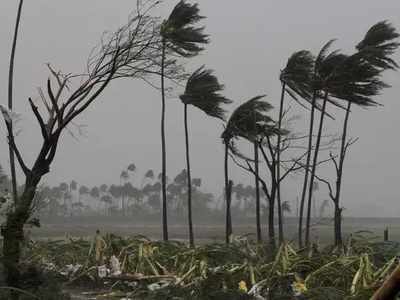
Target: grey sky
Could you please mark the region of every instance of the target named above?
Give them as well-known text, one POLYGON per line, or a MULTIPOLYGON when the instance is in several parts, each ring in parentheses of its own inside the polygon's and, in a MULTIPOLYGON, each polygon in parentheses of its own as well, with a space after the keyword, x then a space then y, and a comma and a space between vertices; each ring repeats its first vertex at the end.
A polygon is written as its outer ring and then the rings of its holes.
MULTIPOLYGON (((236 102, 230 108, 255 95, 267 93, 269 101, 277 107, 280 88, 278 75, 290 54, 299 49, 310 49, 315 53, 328 39, 337 38, 336 46, 349 52, 370 26, 381 20, 388 19, 400 30, 400 4, 399 0, 327 1, 316 0, 296 1, 248 0, 199 0, 201 13, 207 17, 204 23, 212 41, 205 52, 187 66, 191 70, 202 64, 214 69, 217 75, 226 86, 225 94, 236 102)), ((142 173, 149 169, 160 170, 160 136, 159 129, 160 99, 158 92, 139 81, 125 80, 112 84, 104 94, 76 123, 87 125, 85 137, 79 137, 79 142, 65 134, 51 173, 45 180, 52 184, 73 179, 88 185, 117 182, 122 169, 133 161, 142 173)), ((20 124, 22 131, 18 138, 28 162, 34 157, 37 146, 38 129, 27 109, 28 96, 38 97, 36 87, 44 85, 47 75, 45 63, 50 62, 58 69, 68 72, 81 72, 91 48, 96 45, 103 31, 115 29, 126 21, 128 15, 134 8, 134 0, 68 0, 26 0, 22 20, 22 29, 18 46, 15 79, 15 110, 23 114, 23 120, 20 124)), ((370 216, 400 216, 400 203, 398 195, 400 143, 398 139, 398 113, 400 109, 400 74, 391 72, 385 79, 394 86, 377 99, 385 107, 368 110, 355 109, 351 119, 351 136, 360 136, 360 141, 353 146, 347 160, 343 194, 344 206, 348 209, 347 214, 370 216)), ((219 137, 222 127, 220 123, 191 108, 190 122, 193 175, 203 178, 207 190, 220 193, 223 183, 223 150, 219 137)), ((170 99, 167 107, 168 171, 171 176, 184 168, 183 109, 178 100, 170 99)), ((17 5, 16 0, 1 0, 0 8, 0 103, 5 105, 9 53, 17 5)), ((0 162, 5 166, 8 158, 3 124, 0 128, 0 162)), ((299 181, 290 181, 283 191, 287 200, 294 200, 298 192, 299 181)), ((176 1, 166 0, 159 14, 165 16, 176 1)), ((232 166, 232 179, 245 181, 242 171, 232 166)), ((330 123, 331 131, 339 131, 340 117, 336 123, 330 123)), ((327 199, 324 189, 318 195, 320 199, 327 199)), ((400 62, 400 54, 395 57, 400 62)))

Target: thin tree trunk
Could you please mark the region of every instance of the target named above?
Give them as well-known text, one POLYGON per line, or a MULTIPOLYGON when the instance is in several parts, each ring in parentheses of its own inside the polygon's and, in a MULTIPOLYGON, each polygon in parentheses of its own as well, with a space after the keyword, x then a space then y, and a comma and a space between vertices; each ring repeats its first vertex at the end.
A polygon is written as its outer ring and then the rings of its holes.
MULTIPOLYGON (((41 177, 35 178, 30 176, 26 179, 24 191, 14 211, 10 212, 7 216, 7 220, 4 227, 2 228, 3 242, 3 261, 5 269, 7 285, 11 287, 20 288, 20 269, 19 265, 21 252, 21 247, 24 237, 23 231, 24 225, 27 221, 30 215, 30 209, 35 195, 36 189, 41 177)), ((19 299, 18 293, 11 293, 11 299, 19 299)))
POLYGON ((305 239, 305 243, 308 248, 310 245, 310 237, 311 215, 312 205, 313 187, 315 178, 315 174, 318 161, 318 157, 321 141, 322 134, 325 115, 326 105, 327 104, 328 92, 325 92, 325 94, 321 111, 320 121, 319 126, 316 143, 315 147, 312 167, 310 181, 308 194, 307 213, 306 226, 305 239))
POLYGON ((254 141, 254 151, 255 171, 255 178, 256 198, 256 225, 257 237, 257 241, 260 242, 262 241, 261 222, 261 213, 260 209, 261 209, 260 201, 259 180, 259 153, 258 149, 259 145, 258 141, 254 141))
MULTIPOLYGON (((17 14, 14 35, 10 59, 9 69, 8 96, 8 108, 11 112, 13 109, 13 89, 14 67, 15 57, 19 28, 21 17, 23 4, 24 0, 20 0, 18 9, 17 14)), ((15 157, 13 149, 9 143, 9 150, 10 168, 11 176, 12 190, 13 200, 16 205, 18 200, 17 181, 16 176, 15 157)))
MULTIPOLYGON (((269 243, 271 250, 276 250, 276 245, 274 221, 275 204, 276 190, 276 161, 273 156, 272 151, 271 153, 272 157, 272 161, 273 162, 269 163, 267 155, 264 150, 260 143, 260 149, 266 163, 271 174, 271 192, 269 197, 266 187, 264 191, 268 199, 268 235, 269 243)), ((268 145, 271 152, 271 144, 268 138, 268 145)))
POLYGON ((232 184, 230 180, 229 181, 228 166, 228 158, 229 150, 228 141, 225 141, 225 158, 224 165, 225 185, 225 189, 226 211, 226 243, 229 244, 232 233, 231 208, 231 194, 232 184))
POLYGON ((334 231, 335 235, 334 239, 335 243, 335 246, 341 246, 342 244, 342 227, 341 229, 342 221, 342 210, 340 207, 338 202, 335 202, 334 222, 334 231))
POLYGON ((184 104, 184 118, 186 149, 187 174, 188 194, 188 216, 189 234, 189 238, 190 246, 194 248, 194 235, 193 230, 192 209, 192 192, 191 171, 190 165, 189 146, 189 141, 188 122, 187 111, 188 109, 187 104, 184 104))
POLYGON ((162 103, 161 128, 162 155, 162 212, 163 234, 163 240, 168 242, 168 231, 167 208, 166 173, 166 148, 165 125, 165 78, 164 73, 165 69, 166 43, 164 39, 162 42, 162 51, 161 74, 161 81, 162 103))
POLYGON ((300 202, 299 221, 298 232, 298 240, 299 248, 303 248, 303 222, 304 212, 305 200, 308 183, 309 172, 309 168, 311 160, 312 145, 313 137, 314 124, 315 112, 316 98, 317 96, 316 91, 314 91, 311 106, 310 124, 309 131, 307 154, 304 179, 301 197, 300 202))
POLYGON ((351 102, 348 102, 348 104, 345 117, 344 122, 343 132, 341 140, 341 148, 340 153, 339 164, 337 174, 336 190, 335 203, 335 246, 342 246, 341 218, 340 200, 342 183, 343 173, 343 169, 346 152, 346 144, 347 140, 348 124, 351 108, 351 102), (340 213, 336 213, 336 208, 337 206, 340 213))
POLYGON ((268 226, 269 242, 271 250, 275 250, 276 248, 275 228, 274 216, 275 208, 275 203, 276 189, 274 186, 271 190, 271 199, 269 199, 269 205, 268 226))
MULTIPOLYGON (((277 195, 278 215, 279 237, 279 242, 281 245, 284 241, 283 218, 281 198, 281 194, 280 181, 281 177, 280 173, 281 165, 281 142, 282 136, 280 133, 278 134, 277 147, 277 153, 276 170, 277 184, 276 182, 277 188, 277 195)), ((282 127, 283 111, 286 84, 284 83, 283 82, 282 87, 280 105, 279 113, 278 126, 279 131, 280 131, 282 127)))

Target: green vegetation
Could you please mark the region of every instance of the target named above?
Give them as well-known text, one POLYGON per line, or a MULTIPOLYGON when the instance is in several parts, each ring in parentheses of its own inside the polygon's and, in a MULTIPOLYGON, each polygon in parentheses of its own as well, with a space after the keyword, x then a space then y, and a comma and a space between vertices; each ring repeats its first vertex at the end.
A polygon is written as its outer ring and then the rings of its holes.
MULTIPOLYGON (((84 287, 83 290, 91 289, 98 299, 119 299, 126 297, 133 299, 300 299, 301 294, 308 299, 368 299, 385 278, 397 265, 397 256, 400 246, 395 243, 379 243, 365 237, 361 233, 355 235, 347 241, 344 249, 327 247, 320 250, 316 244, 309 250, 296 251, 290 244, 282 244, 275 253, 269 252, 264 245, 252 242, 244 237, 235 239, 229 244, 210 244, 193 248, 181 242, 163 242, 151 241, 144 237, 123 238, 111 234, 103 236, 98 234, 92 240, 76 239, 45 241, 30 241, 26 246, 22 265, 29 266, 27 270, 53 278, 58 286, 71 287, 84 287), (297 294, 299 298, 292 298, 297 294)), ((23 275, 27 282, 23 283, 26 291, 41 295, 49 289, 47 280, 40 283, 39 288, 33 288, 27 277, 23 275)))

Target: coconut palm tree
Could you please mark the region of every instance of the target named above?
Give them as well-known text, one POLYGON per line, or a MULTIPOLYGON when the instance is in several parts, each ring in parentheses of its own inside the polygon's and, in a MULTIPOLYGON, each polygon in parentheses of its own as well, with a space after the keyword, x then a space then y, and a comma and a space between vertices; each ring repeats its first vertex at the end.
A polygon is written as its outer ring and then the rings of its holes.
MULTIPOLYGON (((357 52, 349 63, 351 67, 358 71, 354 77, 361 82, 356 87, 363 89, 363 95, 375 96, 386 85, 378 79, 381 72, 389 69, 394 70, 398 69, 398 65, 391 57, 400 45, 400 43, 396 41, 400 36, 394 27, 385 20, 374 25, 369 29, 364 38, 356 47, 357 52), (354 60, 358 68, 353 67, 354 60)), ((343 173, 344 162, 348 144, 347 137, 348 127, 352 104, 355 103, 361 105, 368 101, 368 99, 362 99, 358 101, 351 100, 353 99, 346 96, 347 103, 346 112, 343 125, 343 130, 341 140, 341 145, 337 170, 336 191, 333 200, 335 208, 335 245, 342 245, 341 220, 341 214, 340 201, 343 173)))
MULTIPOLYGON (((296 102, 303 106, 305 105, 299 100, 299 97, 307 101, 312 103, 311 108, 311 121, 312 123, 315 110, 312 88, 312 76, 314 68, 314 57, 309 51, 301 50, 291 55, 280 75, 280 79, 282 86, 280 104, 279 110, 278 129, 282 128, 284 101, 287 92, 296 102)), ((308 167, 306 167, 304 179, 303 188, 300 206, 299 223, 299 228, 302 228, 304 210, 305 194, 309 174, 308 167)), ((277 168, 277 178, 280 178, 281 164, 281 135, 278 135, 277 148, 277 156, 276 160, 277 168)), ((281 194, 280 181, 278 179, 277 187, 278 213, 279 221, 282 220, 281 194)), ((283 238, 283 226, 281 221, 279 223, 279 236, 283 238)), ((311 153, 309 150, 306 160, 306 166, 309 166, 311 158, 311 153)), ((301 238, 302 234, 301 229, 299 231, 299 244, 302 244, 301 238)), ((308 136, 312 144, 312 133, 308 136)))
MULTIPOLYGON (((236 151, 233 143, 233 139, 240 137, 248 140, 255 144, 255 156, 257 155, 259 144, 259 134, 267 134, 272 119, 264 114, 272 108, 271 104, 260 100, 266 96, 261 94, 261 96, 257 96, 249 100, 235 109, 228 121, 225 129, 222 135, 223 142, 225 146, 225 185, 226 207, 226 241, 229 242, 229 238, 232 233, 231 214, 230 208, 231 204, 231 185, 229 180, 228 167, 228 158, 230 150, 236 151)), ((258 193, 258 199, 256 199, 257 238, 261 241, 260 201, 258 193)), ((255 175, 255 179, 258 184, 259 179, 257 172, 255 175)), ((255 161, 256 166, 259 161, 255 161)))
MULTIPOLYGON (((308 200, 308 212, 307 221, 309 222, 311 207, 311 200, 313 192, 312 187, 314 180, 322 132, 326 106, 327 101, 329 97, 346 101, 347 103, 339 162, 337 169, 337 173, 336 194, 334 198, 335 210, 335 244, 341 245, 341 210, 337 196, 340 196, 341 182, 344 158, 346 150, 346 141, 348 121, 351 107, 352 104, 365 107, 375 106, 379 104, 373 100, 373 97, 379 95, 382 89, 389 86, 381 80, 381 73, 387 69, 394 69, 398 67, 396 63, 390 57, 400 44, 394 41, 400 36, 388 22, 379 22, 368 31, 364 39, 356 47, 358 51, 354 54, 349 56, 340 53, 336 51, 326 54, 331 43, 324 47, 325 52, 319 55, 316 62, 318 75, 315 85, 324 95, 320 121, 315 149, 310 182, 308 200)), ((307 223, 306 239, 306 243, 309 244, 309 225, 307 223)))
POLYGON ((167 51, 169 51, 183 57, 193 57, 204 49, 199 45, 208 43, 207 35, 203 33, 203 27, 194 27, 194 25, 203 18, 199 13, 199 9, 197 4, 189 4, 182 0, 173 9, 168 19, 163 22, 160 30, 162 51, 161 72, 161 90, 162 94, 161 131, 162 157, 162 198, 163 210, 162 214, 163 224, 163 239, 168 240, 167 204, 167 192, 166 187, 167 183, 166 174, 166 149, 165 126, 165 71, 167 51))
MULTIPOLYGON (((307 156, 305 166, 305 171, 302 191, 300 201, 300 203, 298 233, 298 239, 299 247, 303 247, 303 220, 306 196, 309 178, 311 158, 311 155, 313 147, 313 137, 315 117, 315 112, 317 109, 325 113, 325 108, 320 106, 317 101, 320 96, 320 84, 324 80, 318 80, 319 72, 319 68, 321 68, 323 59, 326 58, 326 54, 329 48, 334 41, 335 40, 329 40, 322 48, 312 64, 312 72, 306 78, 305 89, 294 89, 293 91, 287 90, 294 99, 297 99, 296 93, 311 104, 307 151, 307 156)), ((326 101, 331 101, 327 97, 324 102, 326 105, 326 101)), ((332 54, 337 54, 337 52, 333 52, 332 54)), ((337 105, 334 101, 333 104, 337 105)), ((305 221, 308 222, 309 218, 305 221)))
POLYGON ((90 191, 89 188, 84 185, 81 185, 78 192, 79 192, 79 201, 77 202, 81 203, 82 201, 81 202, 81 197, 89 194, 90 191))
MULTIPOLYGON (((279 111, 278 126, 278 130, 281 130, 284 113, 284 103, 286 92, 297 102, 304 106, 299 100, 298 97, 300 97, 308 102, 310 102, 312 98, 312 74, 314 66, 314 58, 310 51, 304 50, 293 53, 290 58, 289 58, 285 67, 280 74, 280 80, 282 85, 279 111)), ((281 199, 281 191, 280 180, 278 180, 276 189, 278 209, 278 219, 280 243, 283 243, 283 215, 281 199)), ((281 151, 282 135, 278 135, 277 146, 276 152, 277 152, 276 162, 277 168, 276 172, 277 178, 280 178, 281 164, 281 151)), ((308 172, 306 169, 305 176, 305 182, 308 182, 308 172)), ((310 160, 310 153, 307 157, 307 163, 309 166, 310 160)))
POLYGON ((100 190, 96 185, 94 188, 93 186, 89 193, 91 197, 95 200, 96 200, 96 204, 97 204, 96 206, 98 207, 98 203, 100 199, 100 190))
MULTIPOLYGON (((313 107, 315 106, 317 99, 322 98, 322 105, 318 130, 313 159, 311 166, 310 181, 308 185, 308 191, 307 212, 306 219, 305 242, 307 248, 310 244, 310 234, 311 218, 312 202, 313 186, 315 178, 315 174, 322 135, 323 124, 325 119, 326 107, 329 97, 329 93, 327 90, 330 83, 330 79, 337 67, 343 63, 348 57, 337 50, 329 52, 330 48, 334 41, 332 39, 323 46, 316 59, 315 64, 313 78, 313 107)), ((312 116, 310 124, 310 134, 309 141, 312 141, 314 116, 312 116)), ((312 152, 312 143, 309 144, 308 152, 312 152)), ((300 226, 298 230, 303 230, 300 226)), ((308 165, 305 169, 309 169, 308 165)))
POLYGON ((190 245, 194 246, 193 224, 192 217, 192 185, 190 164, 189 145, 188 114, 188 105, 195 106, 209 116, 223 120, 225 119, 225 111, 221 107, 221 105, 231 103, 231 101, 224 97, 219 92, 223 90, 223 86, 218 81, 217 77, 212 74, 212 70, 206 69, 202 66, 193 73, 188 79, 184 93, 179 97, 184 105, 184 118, 185 138, 186 152, 187 174, 188 178, 187 182, 188 186, 188 211, 189 235, 190 245))

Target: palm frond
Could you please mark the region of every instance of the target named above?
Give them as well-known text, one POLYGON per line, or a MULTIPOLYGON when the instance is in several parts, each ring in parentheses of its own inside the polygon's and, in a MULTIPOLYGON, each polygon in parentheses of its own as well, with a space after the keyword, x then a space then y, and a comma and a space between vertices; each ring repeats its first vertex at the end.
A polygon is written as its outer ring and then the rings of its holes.
POLYGON ((349 101, 358 105, 365 106, 374 106, 379 105, 372 97, 379 95, 382 89, 383 89, 389 86, 381 80, 381 70, 364 59, 364 54, 359 52, 349 56, 345 56, 336 67, 330 78, 327 91, 328 90, 331 96, 338 99, 349 101))
POLYGON ((184 57, 188 57, 195 56, 204 49, 200 44, 207 44, 209 41, 207 35, 203 33, 205 27, 198 27, 192 26, 205 17, 199 15, 199 9, 197 4, 190 4, 183 0, 181 0, 174 8, 169 17, 163 24, 161 30, 161 34, 171 50, 184 57))
POLYGON ((336 40, 337 39, 331 39, 322 47, 317 56, 315 60, 315 68, 318 69, 320 68, 320 64, 324 61, 327 55, 327 53, 329 49, 336 40))
POLYGON ((203 66, 198 69, 189 77, 184 94, 180 96, 180 98, 184 104, 189 104, 195 106, 210 116, 225 120, 225 110, 221 108, 221 104, 230 104, 232 101, 222 96, 219 92, 223 90, 224 86, 220 84, 217 78, 210 69, 205 69, 203 66))
POLYGON ((288 60, 287 64, 285 68, 281 73, 280 78, 281 81, 286 84, 286 89, 298 95, 302 98, 307 99, 311 99, 312 95, 312 85, 311 85, 314 66, 314 57, 310 52, 305 50, 300 50, 302 51, 295 52, 288 60))
POLYGON ((400 45, 400 43, 396 41, 400 36, 400 35, 392 25, 387 21, 381 21, 371 27, 366 34, 364 38, 355 48, 362 53, 365 60, 369 62, 373 65, 381 69, 396 69, 400 66, 390 57, 400 45))
POLYGON ((222 135, 223 140, 228 141, 234 137, 242 137, 249 140, 255 140, 259 135, 266 134, 273 135, 277 133, 276 130, 271 129, 276 125, 273 119, 265 114, 273 108, 272 105, 265 101, 260 100, 266 96, 264 94, 253 98, 247 101, 235 109, 227 123, 226 129, 222 135))

